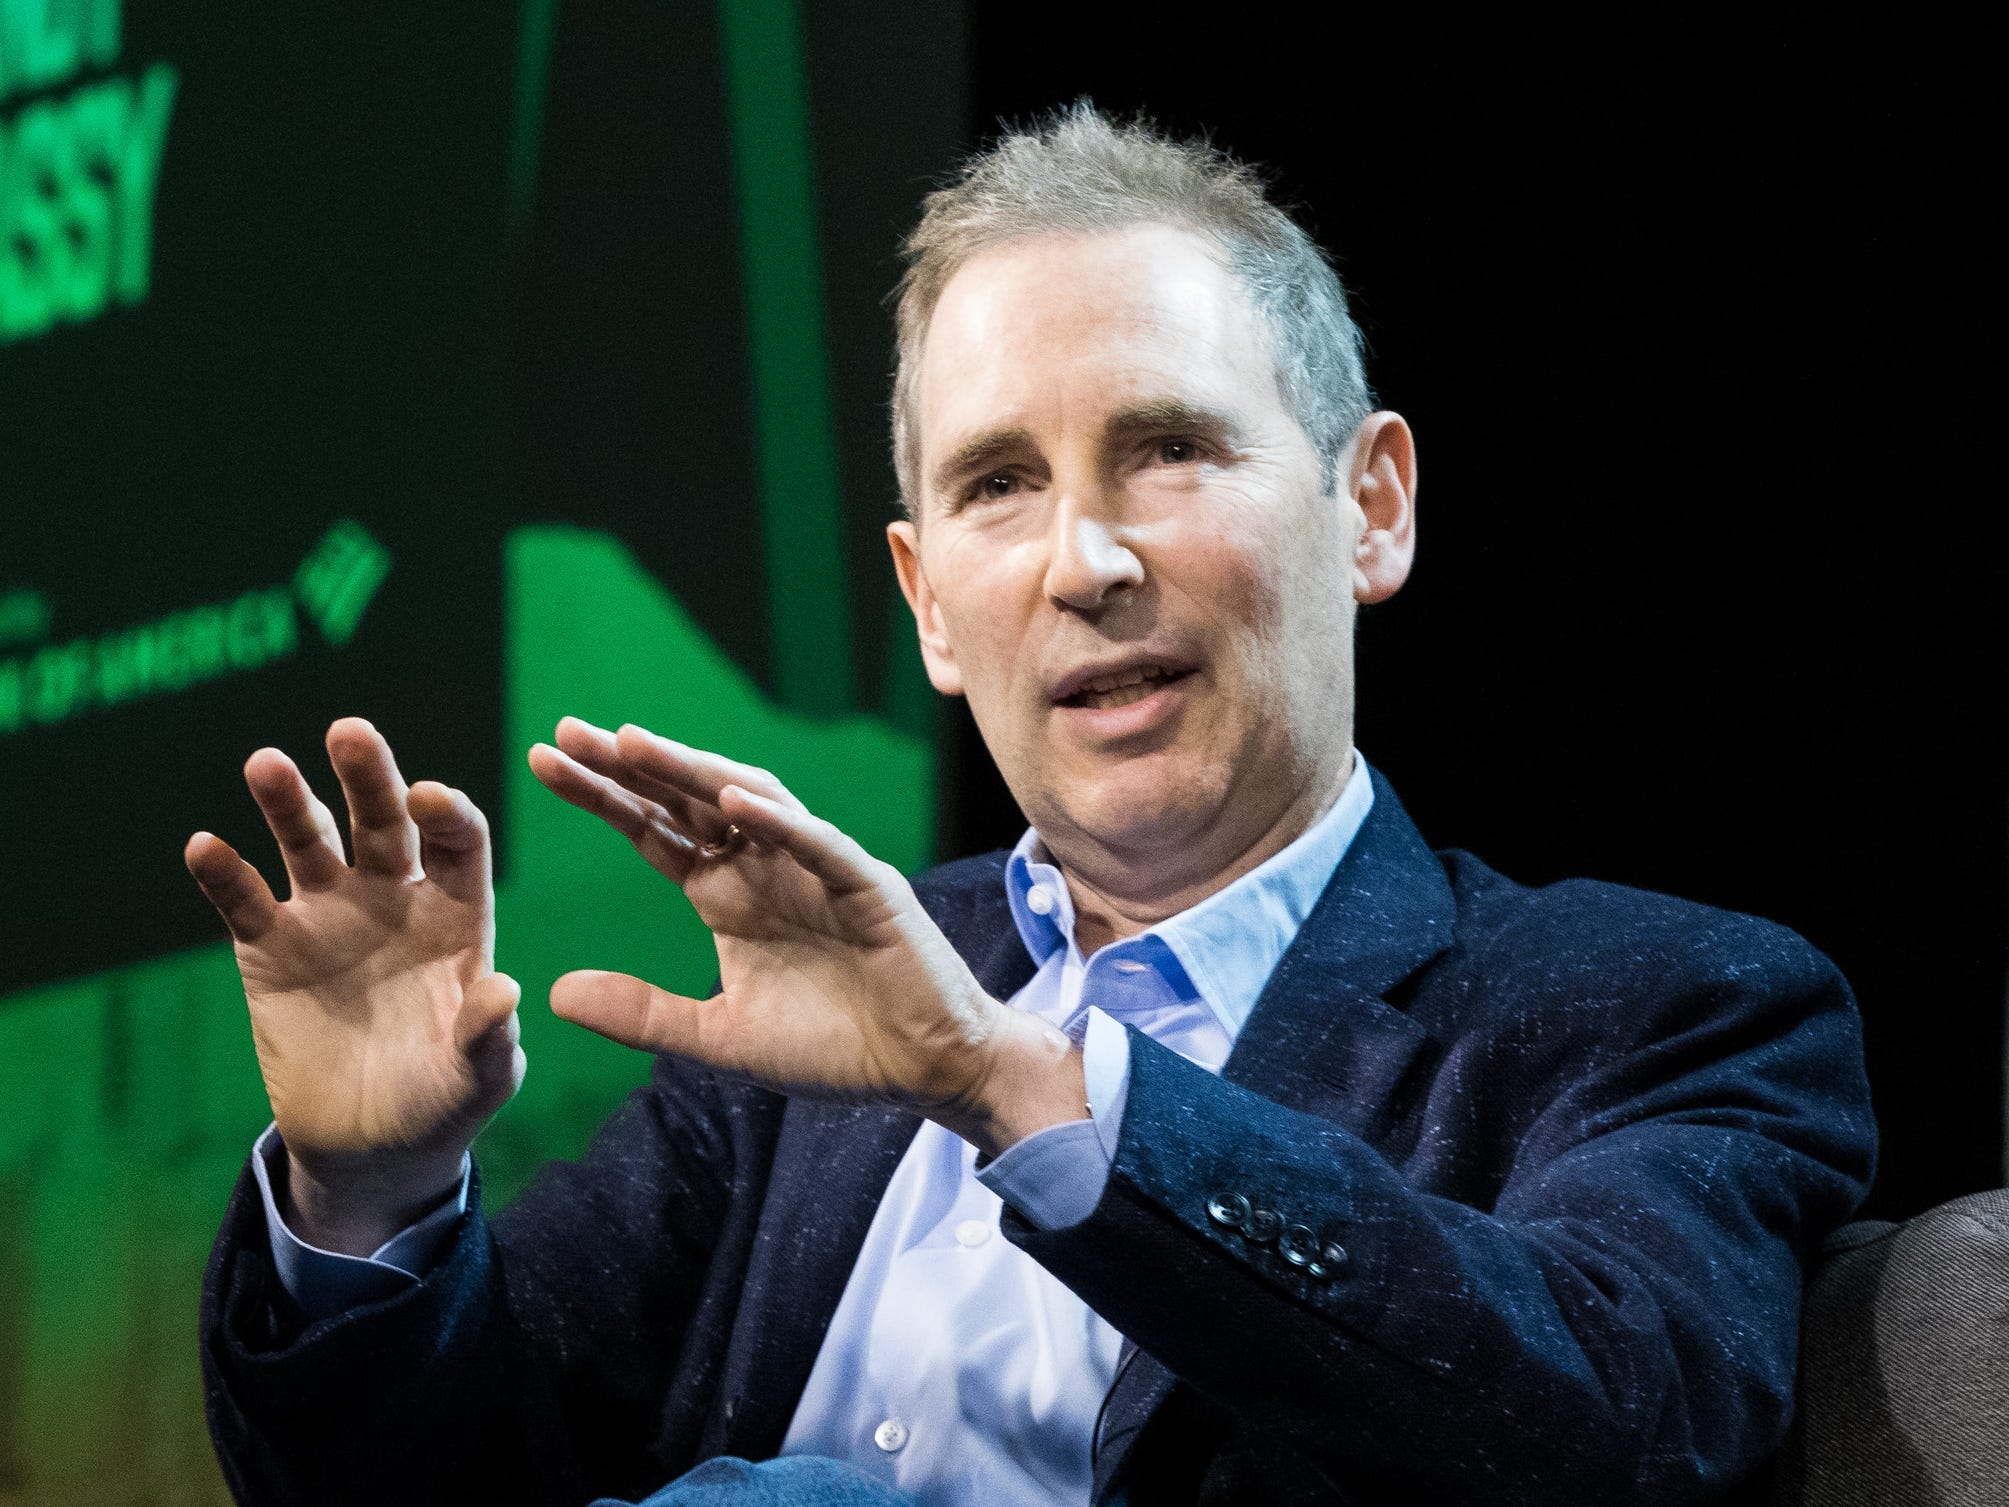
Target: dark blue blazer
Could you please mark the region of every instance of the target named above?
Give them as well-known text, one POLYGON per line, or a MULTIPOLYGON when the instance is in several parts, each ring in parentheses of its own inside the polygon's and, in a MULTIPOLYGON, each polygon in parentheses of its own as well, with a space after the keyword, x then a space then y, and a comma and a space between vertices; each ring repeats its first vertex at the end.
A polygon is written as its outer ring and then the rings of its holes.
MULTIPOLYGON (((1875 1137, 1854 1001, 1832 964, 1791 932, 1763 921, 1601 883, 1520 887, 1464 853, 1433 855, 1378 774, 1373 811, 1215 1077, 1135 1034, 1126 1118, 1106 1195, 1080 1225, 1039 1233, 1007 1209, 1005 1231, 1132 1340, 1097 1433, 1097 1500, 1154 1503, 1673 1503, 1717 1500, 1762 1472, 1791 1415, 1803 1262, 1868 1191, 1875 1137), (1232 1194, 1341 1248, 1324 1280, 1209 1211, 1240 1206, 1232 1194)), ((249 1169, 239 1180, 205 1279, 202 1345, 210 1423, 230 1484, 244 1502, 580 1504, 601 1493, 639 1498, 706 1456, 777 1451, 876 1206, 917 1122, 881 1109, 793 1101, 664 1057, 577 1163, 551 1165, 492 1223, 475 1197, 441 1266, 404 1294, 309 1326, 276 1284, 249 1169)), ((1030 977, 994 854, 938 868, 916 884, 925 904, 992 994, 1006 998, 1030 977)))

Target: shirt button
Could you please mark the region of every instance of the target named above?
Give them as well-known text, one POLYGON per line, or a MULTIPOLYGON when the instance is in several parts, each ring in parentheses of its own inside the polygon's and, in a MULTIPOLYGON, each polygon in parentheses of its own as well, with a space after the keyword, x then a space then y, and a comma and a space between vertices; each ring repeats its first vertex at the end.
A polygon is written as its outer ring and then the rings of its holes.
POLYGON ((955 1238, 960 1245, 967 1248, 973 1248, 984 1244, 989 1238, 991 1227, 987 1221, 972 1218, 960 1222, 955 1229, 955 1238))
POLYGON ((1034 885, 1028 891, 1026 897, 1027 906, 1035 915, 1046 916, 1054 910, 1054 898, 1051 891, 1045 885, 1034 885))
POLYGON ((880 1423, 873 1434, 875 1445, 884 1453, 891 1454, 897 1453, 907 1441, 908 1431, 905 1425, 897 1419, 889 1418, 880 1423))

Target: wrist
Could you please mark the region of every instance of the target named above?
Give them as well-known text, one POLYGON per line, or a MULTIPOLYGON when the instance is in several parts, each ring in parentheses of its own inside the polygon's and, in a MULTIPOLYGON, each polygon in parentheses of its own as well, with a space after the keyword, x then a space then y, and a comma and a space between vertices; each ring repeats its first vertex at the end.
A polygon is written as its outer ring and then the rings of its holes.
POLYGON ((986 1071, 969 1099, 934 1117, 947 1128, 976 1146, 987 1157, 995 1157, 1019 1141, 1051 1126, 1089 1118, 1082 1051, 1059 1030, 1024 1012, 1000 1005, 1001 1016, 990 1040, 986 1071))
POLYGON ((434 1208, 459 1186, 464 1151, 416 1153, 392 1157, 362 1158, 331 1164, 303 1160, 288 1148, 283 1165, 283 1185, 275 1190, 285 1223, 303 1242, 337 1254, 365 1257, 434 1208))

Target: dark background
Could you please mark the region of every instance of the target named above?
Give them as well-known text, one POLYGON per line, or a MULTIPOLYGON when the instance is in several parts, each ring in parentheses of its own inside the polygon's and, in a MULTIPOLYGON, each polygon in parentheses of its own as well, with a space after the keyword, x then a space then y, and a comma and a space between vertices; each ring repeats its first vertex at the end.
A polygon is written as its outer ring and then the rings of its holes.
MULTIPOLYGON (((168 63, 182 81, 161 180, 147 302, 0 349, 0 588, 47 591, 60 643, 284 582, 332 521, 356 518, 394 560, 360 632, 252 673, 0 740, 0 1081, 0 1434, 0 1497, 221 1502, 187 1340, 216 1211, 265 1112, 219 927, 180 866, 186 834, 207 825, 273 861, 238 770, 261 742, 292 748, 327 788, 318 742, 329 717, 357 710, 380 722, 414 776, 444 775, 507 818, 505 544, 522 525, 572 524, 614 536, 772 700, 786 552, 767 553, 739 145, 781 113, 771 92, 737 116, 721 16, 799 33, 820 283, 858 712, 910 730, 911 647, 877 535, 896 505, 885 431, 896 245, 927 186, 997 126, 1085 95, 1264 162, 1353 288, 1379 392, 1415 424, 1422 455, 1420 558, 1410 586, 1362 621, 1359 741, 1436 844, 1468 848, 1522 881, 1594 874, 1779 918, 1838 959, 1860 993, 1885 1153, 1869 1212, 1894 1217, 2002 1180, 2006 753, 1996 724, 2003 537, 1991 457, 2002 333, 1991 210, 2000 198, 1999 37, 1913 21, 1582 23, 1445 9, 1222 7, 1206 14, 957 0, 743 0, 305 1, 131 0, 116 73, 168 63)), ((557 1034, 505 1124, 516 1166, 573 1150, 633 1078, 557 1034)), ((1021 823, 960 707, 938 707, 940 852, 1010 843, 1021 823)))
POLYGON ((500 736, 500 555, 488 511, 505 486, 497 453, 508 287, 502 235, 515 18, 470 0, 366 17, 330 0, 281 7, 213 0, 202 7, 128 3, 115 75, 164 61, 179 73, 154 220, 152 290, 144 304, 0 349, 0 588, 37 588, 52 598, 52 642, 97 635, 262 587, 282 587, 327 527, 352 517, 391 552, 392 568, 355 641, 335 655, 305 623, 300 653, 265 669, 33 729, 0 743, 0 992, 213 940, 216 918, 180 867, 181 846, 198 826, 235 831, 250 807, 239 770, 253 748, 275 742, 311 765, 331 717, 364 709, 397 738, 408 768, 464 771, 470 795, 492 810, 500 784, 490 754, 500 736))
MULTIPOLYGON (((1204 24, 1085 33, 1076 4, 980 5, 972 45, 975 133, 1085 94, 1260 161, 1339 263, 1370 345, 1370 380, 1417 429, 1421 462, 1418 568, 1402 595, 1362 622, 1359 739, 1435 845, 1468 848, 1523 882, 1589 873, 1762 914, 1794 926, 1842 964, 1861 1000, 1884 1144, 1872 1212, 1892 1218, 2002 1180, 2006 751, 1994 718, 2002 637, 2001 490, 1993 462, 2002 332, 1990 208, 1999 195, 2001 119, 1981 73, 1994 40, 1941 22, 1701 23, 1619 31, 1516 16, 1330 9, 1315 38, 1279 14, 1217 12, 1204 24)), ((960 718, 952 848, 1009 842, 1018 822, 960 718)))
MULTIPOLYGON (((1872 1212, 1897 1215, 2002 1180, 2006 754, 1995 720, 2003 542, 1991 456, 2002 320, 1986 216, 2000 196, 1994 37, 1930 22, 1605 25, 1448 10, 1226 10, 1101 28, 1080 4, 894 4, 820 0, 801 7, 828 344, 863 709, 876 704, 903 627, 876 532, 895 504, 884 430, 895 248, 929 182, 998 125, 1085 95, 1264 162, 1354 290, 1379 393, 1415 424, 1422 455, 1420 558, 1411 585, 1362 623, 1360 743, 1431 837, 1532 882, 1583 872, 1781 919, 1838 959, 1861 995, 1886 1155, 1872 1212)), ((122 69, 165 58, 183 75, 156 223, 155 292, 145 306, 7 350, 0 366, 0 585, 57 586, 58 640, 280 582, 334 517, 361 518, 397 561, 365 633, 347 650, 13 741, 0 760, 0 989, 214 940, 215 925, 177 861, 189 830, 255 821, 236 770, 266 740, 307 753, 359 683, 414 770, 448 769, 487 805, 497 784, 499 541, 516 523, 560 519, 617 531, 745 669, 769 678, 767 579, 757 568, 738 261, 714 6, 611 0, 560 3, 528 210, 504 235, 520 41, 515 7, 309 8, 276 16, 235 1, 226 7, 128 6, 122 69), (115 811, 119 846, 84 836, 115 811)), ((943 709, 942 852, 1009 843, 1020 823, 960 708, 943 709)))

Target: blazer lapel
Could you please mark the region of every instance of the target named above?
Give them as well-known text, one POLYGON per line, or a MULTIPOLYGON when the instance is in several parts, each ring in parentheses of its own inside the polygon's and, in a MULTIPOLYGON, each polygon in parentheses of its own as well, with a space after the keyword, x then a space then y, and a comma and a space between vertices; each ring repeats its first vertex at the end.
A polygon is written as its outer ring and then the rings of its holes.
POLYGON ((1224 1076, 1283 1104, 1333 1120, 1378 1146, 1399 1106, 1399 1088, 1429 1041, 1422 1027, 1386 996, 1452 944, 1456 900, 1440 864, 1384 779, 1373 771, 1375 801, 1361 830, 1265 987, 1224 1068, 1224 1076))
MULTIPOLYGON (((1456 899, 1440 865, 1382 775, 1371 769, 1375 803, 1333 877, 1264 988, 1223 1069, 1224 1076, 1284 1105, 1333 1121, 1382 1149, 1400 1120, 1406 1081, 1429 1060, 1431 1043, 1426 1031, 1386 996, 1452 943, 1456 899)), ((1176 1377, 1145 1352, 1129 1356, 1127 1346, 1096 1438, 1093 1500, 1102 1502, 1136 1441, 1176 1384, 1176 1377)))
MULTIPOLYGON (((765 1203, 743 1285, 704 1454, 733 1453, 759 1459, 778 1453, 875 1213, 921 1121, 909 1114, 872 1105, 848 1105, 796 1099, 788 1103, 776 1145, 765 1203)), ((991 995, 1007 1000, 1029 980, 1035 968, 1013 925, 1004 891, 1002 854, 958 866, 950 881, 922 887, 921 900, 991 995)))

